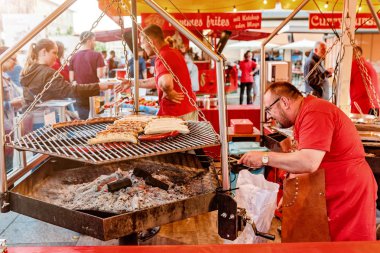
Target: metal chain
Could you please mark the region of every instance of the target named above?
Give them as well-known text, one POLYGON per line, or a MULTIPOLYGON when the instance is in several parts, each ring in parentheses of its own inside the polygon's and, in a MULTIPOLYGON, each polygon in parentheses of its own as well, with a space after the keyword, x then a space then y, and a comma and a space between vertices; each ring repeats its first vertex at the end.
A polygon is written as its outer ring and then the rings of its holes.
POLYGON ((374 112, 374 116, 378 119, 378 114, 376 110, 377 106, 376 108, 373 98, 373 96, 379 106, 380 106, 380 102, 379 98, 372 81, 371 77, 369 76, 367 68, 364 65, 364 61, 359 52, 359 51, 355 49, 357 46, 349 29, 347 27, 346 31, 350 41, 350 43, 354 49, 355 58, 359 64, 360 74, 362 78, 364 85, 372 107, 374 112))
MULTIPOLYGON (((121 12, 121 8, 122 6, 125 7, 125 3, 121 0, 117 0, 118 4, 117 6, 117 10, 119 17, 119 24, 121 31, 121 40, 123 47, 123 51, 125 59, 125 63, 126 73, 125 79, 130 80, 131 80, 130 73, 130 69, 128 57, 127 45, 125 35, 125 30, 123 17, 121 12)), ((132 100, 134 101, 134 93, 131 91, 132 100)), ((133 111, 135 114, 135 108, 133 105, 133 111)))
POLYGON ((337 38, 336 38, 334 42, 326 51, 326 52, 319 60, 314 66, 303 79, 303 81, 306 81, 310 76, 319 66, 322 62, 323 61, 324 61, 326 57, 337 43, 340 41, 340 37, 339 37, 337 38))
MULTIPOLYGON (((8 138, 9 141, 11 141, 11 136, 20 125, 24 119, 25 119, 27 114, 28 114, 33 110, 35 106, 41 99, 44 94, 51 86, 54 80, 58 77, 59 77, 60 73, 69 62, 75 53, 80 49, 82 42, 86 40, 90 34, 89 32, 82 40, 78 42, 71 54, 67 57, 59 69, 55 71, 55 72, 49 82, 48 82, 44 85, 43 89, 40 93, 35 96, 34 100, 29 106, 26 110, 17 121, 15 125, 9 133, 5 135, 5 140, 8 138)), ((116 0, 112 0, 106 7, 99 17, 98 17, 92 25, 90 30, 88 31, 91 32, 94 30, 101 20, 105 15, 108 10, 113 4, 116 0)))
MULTIPOLYGON (((149 37, 144 32, 142 27, 138 23, 136 17, 131 13, 130 9, 126 6, 126 8, 129 13, 131 17, 133 22, 135 22, 139 30, 147 40, 148 43, 151 47, 157 56, 163 63, 166 68, 170 73, 172 76, 174 81, 177 82, 180 88, 183 93, 188 99, 191 105, 196 108, 197 111, 199 115, 204 121, 208 121, 203 113, 199 108, 197 105, 195 100, 191 97, 190 96, 187 90, 181 83, 179 79, 164 59, 159 53, 159 52, 149 37)), ((216 132, 214 128, 212 128, 213 132, 220 141, 220 135, 216 132)))

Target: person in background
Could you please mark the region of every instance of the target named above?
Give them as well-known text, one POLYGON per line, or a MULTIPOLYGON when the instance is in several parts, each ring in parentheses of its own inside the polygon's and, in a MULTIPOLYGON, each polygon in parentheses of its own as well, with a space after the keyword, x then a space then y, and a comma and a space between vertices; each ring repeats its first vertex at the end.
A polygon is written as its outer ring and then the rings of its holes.
POLYGON ((363 55, 362 48, 358 46, 354 48, 352 65, 351 74, 350 89, 351 107, 351 113, 359 113, 354 103, 356 102, 364 113, 374 114, 375 109, 377 111, 377 115, 379 115, 379 106, 378 102, 376 98, 380 98, 379 86, 377 76, 377 72, 369 61, 367 61, 363 55), (368 80, 365 85, 363 78, 367 78, 361 70, 359 62, 356 58, 355 54, 358 54, 366 70, 374 88, 374 91, 370 88, 368 80), (368 86, 368 90, 370 94, 375 107, 374 109, 372 105, 367 90, 366 85, 368 86))
MULTIPOLYGON (((61 59, 63 58, 64 54, 64 46, 62 42, 58 41, 56 41, 56 45, 58 46, 58 53, 57 58, 55 62, 52 67, 53 69, 57 70, 62 66, 61 59)), ((69 68, 67 64, 62 71, 61 69, 61 74, 64 78, 66 81, 70 81, 69 74, 69 68)))
POLYGON ((116 72, 117 71, 113 70, 118 68, 118 63, 119 63, 116 57, 115 51, 113 50, 110 51, 110 56, 108 60, 107 59, 108 72, 109 70, 108 75, 110 78, 114 78, 116 76, 116 72))
MULTIPOLYGON (((372 171, 365 159, 364 149, 355 126, 347 116, 335 105, 325 100, 311 96, 304 98, 300 91, 292 84, 285 82, 276 82, 269 86, 264 95, 265 112, 270 116, 283 128, 294 126, 295 151, 289 153, 267 152, 249 152, 243 155, 239 162, 253 168, 260 167, 264 165, 282 169, 294 174, 304 174, 309 177, 315 188, 317 183, 311 179, 314 172, 325 172, 319 185, 326 188, 324 194, 318 193, 313 195, 318 202, 323 195, 325 207, 311 204, 309 210, 315 214, 319 210, 328 209, 323 211, 324 227, 332 241, 349 241, 376 240, 376 211, 377 185, 372 171)), ((282 208, 292 208, 292 217, 296 219, 306 212, 304 205, 307 201, 303 197, 307 199, 311 197, 307 191, 308 186, 300 184, 299 189, 295 187, 295 192, 289 192, 290 196, 298 195, 302 197, 302 203, 298 202, 293 207, 288 205, 282 208)), ((286 228, 282 225, 282 232, 286 229, 293 229, 293 232, 286 233, 291 235, 298 231, 305 233, 316 231, 322 231, 322 224, 316 223, 311 217, 286 228)))
MULTIPOLYGON (((56 61, 58 53, 58 47, 54 41, 47 39, 41 39, 36 43, 32 43, 29 49, 28 56, 21 76, 21 80, 26 108, 34 101, 36 95, 38 95, 43 89, 46 83, 50 82, 56 71, 51 68, 56 61)), ((58 75, 53 81, 52 84, 46 92, 42 95, 41 101, 45 101, 53 99, 62 99, 70 97, 75 98, 80 101, 81 100, 87 99, 91 96, 97 96, 101 90, 105 90, 109 88, 109 83, 104 83, 76 84, 72 84, 64 79, 62 75, 58 75)))
POLYGON ((185 53, 184 57, 190 76, 191 80, 192 90, 195 92, 199 91, 199 75, 198 68, 196 64, 194 64, 192 57, 189 53, 185 53))
MULTIPOLYGON (((79 51, 72 57, 69 68, 70 81, 79 84, 99 84, 99 78, 105 78, 104 64, 104 60, 101 53, 94 51, 95 45, 95 34, 91 32, 85 31, 80 35, 80 39, 82 46, 81 50, 79 51)), ((79 96, 77 99, 77 108, 80 119, 87 119, 89 115, 89 96, 79 96)))
MULTIPOLYGON (((16 65, 17 61, 17 56, 13 54, 3 65, 3 73, 1 73, 1 77, 3 82, 3 100, 4 120, 4 124, 5 134, 8 134, 12 129, 14 127, 13 122, 16 115, 16 111, 22 106, 22 97, 19 96, 21 95, 18 91, 17 87, 10 78, 7 73, 8 72, 13 70, 16 65)), ((13 148, 5 147, 5 163, 7 173, 12 171, 13 167, 13 160, 14 152, 13 148)), ((0 47, 0 55, 4 53, 9 47, 0 47)))
MULTIPOLYGON (((241 71, 240 86, 240 97, 239 102, 241 106, 242 102, 243 104, 244 92, 246 88, 247 100, 247 104, 252 104, 253 102, 251 93, 254 82, 254 77, 255 70, 257 65, 256 62, 252 61, 252 53, 251 51, 247 51, 244 55, 244 60, 239 62, 239 66, 241 71)), ((256 93, 255 96, 256 98, 256 93)))
POLYGON ((106 77, 108 77, 109 72, 108 69, 107 55, 107 51, 105 50, 104 49, 101 53, 103 57, 105 66, 104 67, 104 71, 106 72, 104 72, 106 77))
POLYGON ((22 66, 20 65, 16 62, 16 64, 13 69, 12 71, 7 71, 6 73, 12 81, 13 83, 19 87, 21 87, 20 81, 20 77, 22 69, 22 66))
MULTIPOLYGON (((147 71, 145 59, 143 58, 144 50, 140 47, 138 48, 139 70, 139 79, 146 79, 147 77, 147 71)), ((128 61, 129 69, 129 76, 132 78, 134 78, 134 59, 133 57, 128 61)))
MULTIPOLYGON (((158 112, 158 116, 174 116, 183 118, 185 120, 197 120, 198 118, 196 106, 191 105, 189 100, 184 94, 179 85, 173 78, 172 74, 167 68, 161 58, 167 63, 171 70, 178 78, 183 87, 194 101, 196 101, 196 97, 194 92, 192 92, 190 76, 183 55, 176 49, 171 48, 165 41, 161 28, 156 25, 150 25, 143 30, 140 38, 141 46, 150 58, 156 54, 152 47, 155 47, 161 57, 157 57, 155 61, 155 76, 151 78, 139 80, 139 88, 157 89, 158 93, 160 108, 158 112), (151 41, 152 45, 148 42, 151 41)), ((130 83, 123 88, 129 88, 132 84, 130 83)))
MULTIPOLYGON (((311 93, 316 96, 322 98, 326 100, 330 100, 330 86, 328 78, 332 76, 333 69, 331 68, 325 69, 322 62, 321 62, 315 70, 305 81, 305 91, 307 94, 311 93)), ((306 77, 320 59, 325 55, 326 51, 326 45, 323 41, 318 41, 315 45, 314 49, 310 54, 306 60, 304 67, 304 77, 306 77)))

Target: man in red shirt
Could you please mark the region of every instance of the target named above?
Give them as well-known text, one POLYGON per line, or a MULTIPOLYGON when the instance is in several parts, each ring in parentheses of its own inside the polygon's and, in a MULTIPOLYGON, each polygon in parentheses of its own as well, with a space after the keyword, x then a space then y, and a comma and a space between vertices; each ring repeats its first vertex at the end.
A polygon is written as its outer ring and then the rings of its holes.
POLYGON ((369 89, 370 94, 373 101, 374 105, 371 104, 365 84, 363 80, 362 74, 365 76, 362 72, 359 66, 359 62, 354 55, 353 58, 351 74, 350 90, 351 106, 351 112, 355 113, 359 113, 359 112, 354 104, 355 101, 364 113, 369 113, 374 110, 379 108, 378 102, 376 98, 380 98, 379 85, 377 79, 377 73, 376 71, 370 62, 366 61, 362 54, 362 50, 359 46, 354 49, 354 53, 355 55, 356 49, 359 54, 362 61, 374 88, 374 90, 370 89, 370 85, 368 82, 366 83, 369 89), (375 106, 375 108, 371 107, 375 106))
POLYGON ((247 51, 244 55, 244 60, 239 62, 239 66, 241 71, 240 86, 240 104, 244 103, 243 102, 244 95, 244 91, 246 88, 247 98, 247 104, 251 104, 255 101, 256 94, 254 94, 253 99, 251 94, 252 88, 254 84, 254 73, 258 70, 254 70, 256 69, 256 64, 252 59, 252 53, 251 51, 247 51))
MULTIPOLYGON (((284 82, 277 82, 269 86, 264 96, 264 102, 267 114, 269 114, 284 128, 294 126, 294 138, 298 143, 297 151, 291 153, 261 152, 247 152, 239 161, 251 167, 259 167, 266 165, 283 169, 293 174, 312 173, 323 169, 325 173, 325 192, 329 232, 332 241, 353 240, 357 241, 364 240, 376 240, 376 210, 375 203, 377 196, 377 186, 371 169, 365 160, 365 153, 359 136, 354 125, 346 115, 337 107, 327 101, 311 96, 305 98, 292 84, 284 82)), ((308 226, 307 219, 304 224, 308 226)))
MULTIPOLYGON (((158 115, 163 116, 174 116, 181 117, 185 120, 198 120, 197 109, 190 103, 189 98, 185 96, 178 83, 174 79, 163 60, 158 56, 155 61, 155 76, 151 78, 139 80, 139 88, 157 89, 158 93, 160 109, 159 110, 158 115)), ((150 57, 156 54, 152 47, 156 48, 159 54, 164 60, 172 71, 178 78, 181 84, 193 100, 196 101, 196 96, 192 90, 190 77, 184 57, 177 49, 170 48, 164 39, 163 33, 160 27, 156 25, 150 25, 144 29, 144 34, 142 34, 140 40, 141 46, 150 57), (152 42, 152 45, 149 44, 148 39, 152 42)))

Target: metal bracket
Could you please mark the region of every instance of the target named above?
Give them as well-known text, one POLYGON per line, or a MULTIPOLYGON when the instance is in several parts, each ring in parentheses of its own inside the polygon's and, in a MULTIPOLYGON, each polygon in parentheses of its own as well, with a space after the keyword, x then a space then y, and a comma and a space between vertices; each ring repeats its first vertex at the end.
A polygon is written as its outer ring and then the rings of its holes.
POLYGON ((238 237, 238 233, 237 205, 236 201, 232 197, 232 196, 227 193, 221 192, 217 192, 218 212, 218 233, 222 239, 234 240, 238 237))
POLYGON ((9 193, 7 192, 3 193, 0 193, 0 211, 1 213, 5 213, 10 211, 10 208, 9 193))

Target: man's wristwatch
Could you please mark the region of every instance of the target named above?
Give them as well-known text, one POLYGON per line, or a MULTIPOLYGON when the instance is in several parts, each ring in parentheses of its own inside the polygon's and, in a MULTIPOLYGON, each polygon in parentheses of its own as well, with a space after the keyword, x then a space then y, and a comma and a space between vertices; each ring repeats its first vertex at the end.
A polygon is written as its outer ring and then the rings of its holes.
POLYGON ((267 155, 262 156, 262 160, 261 158, 262 162, 263 166, 264 166, 268 165, 269 161, 269 156, 267 155))

